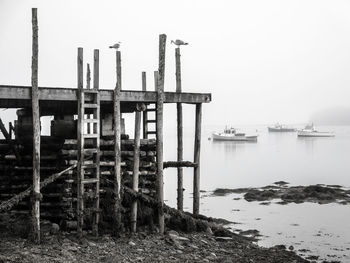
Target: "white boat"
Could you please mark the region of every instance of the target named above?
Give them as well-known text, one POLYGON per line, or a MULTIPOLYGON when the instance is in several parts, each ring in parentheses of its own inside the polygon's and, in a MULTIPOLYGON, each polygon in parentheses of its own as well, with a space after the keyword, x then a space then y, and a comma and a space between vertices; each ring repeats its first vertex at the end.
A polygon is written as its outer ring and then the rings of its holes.
POLYGON ((304 129, 300 130, 298 130, 297 135, 299 137, 333 137, 336 135, 332 132, 327 132, 317 131, 314 126, 313 124, 309 125, 306 125, 304 129))
POLYGON ((225 128, 224 132, 214 132, 212 135, 213 140, 230 141, 257 141, 258 134, 252 134, 248 135, 244 133, 240 132, 237 132, 237 130, 233 128, 225 128))
POLYGON ((295 132, 296 130, 295 128, 289 127, 286 126, 278 123, 275 124, 275 125, 271 127, 271 126, 268 127, 268 131, 271 132, 295 132))

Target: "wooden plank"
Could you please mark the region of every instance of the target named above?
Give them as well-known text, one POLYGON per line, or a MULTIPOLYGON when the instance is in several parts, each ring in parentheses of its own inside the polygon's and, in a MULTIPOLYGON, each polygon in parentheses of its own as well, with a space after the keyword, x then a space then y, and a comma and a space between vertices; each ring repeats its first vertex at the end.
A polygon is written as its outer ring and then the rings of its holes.
POLYGON ((165 33, 159 36, 159 65, 158 70, 157 91, 157 109, 156 113, 157 123, 156 127, 157 147, 157 178, 156 187, 158 206, 158 216, 159 230, 162 235, 164 232, 164 213, 163 209, 164 203, 163 177, 163 114, 164 92, 164 87, 165 65, 165 59, 166 37, 165 33))
POLYGON ((120 193, 121 187, 121 112, 120 108, 121 86, 121 55, 120 51, 116 51, 116 69, 117 81, 116 86, 114 92, 114 115, 113 113, 114 119, 114 159, 115 163, 114 170, 114 211, 113 218, 114 222, 113 227, 113 233, 116 237, 118 235, 121 228, 121 197, 120 193))
POLYGON ((40 123, 39 102, 38 79, 38 32, 37 9, 32 7, 32 29, 33 33, 32 52, 32 87, 31 91, 32 107, 33 129, 33 196, 32 211, 33 241, 38 244, 40 241, 40 196, 41 198, 40 189, 40 123))
MULTIPOLYGON (((21 105, 26 106, 30 106, 31 96, 31 87, 27 86, 22 86, 0 85, 0 108, 17 108, 21 105)), ((73 88, 67 88, 39 87, 39 101, 54 101, 63 103, 70 102, 76 102, 78 98, 77 95, 77 90, 73 88)), ((201 103, 209 103, 211 100, 211 93, 186 93, 164 92, 164 103, 177 103, 179 102, 192 104, 201 103)), ((146 102, 155 103, 157 100, 157 93, 153 91, 122 90, 120 96, 120 102, 146 102)), ((113 103, 113 90, 100 89, 100 94, 101 103, 113 103)), ((86 99, 90 99, 89 94, 86 99)))
POLYGON ((83 222, 83 218, 84 202, 83 204, 84 188, 82 182, 84 179, 84 171, 83 167, 84 163, 83 157, 84 141, 83 135, 82 137, 84 127, 83 122, 84 116, 84 110, 83 106, 84 98, 84 93, 82 92, 83 88, 83 48, 78 48, 77 65, 77 77, 78 99, 79 97, 78 104, 78 122, 77 129, 78 151, 77 161, 78 159, 77 172, 77 227, 78 235, 82 237, 83 222))
MULTIPOLYGON (((181 103, 177 103, 177 161, 179 162, 183 161, 183 116, 182 105, 181 103)), ((177 171, 177 209, 181 211, 183 211, 183 193, 184 189, 183 186, 183 168, 178 166, 177 171)), ((182 89, 181 84, 181 74, 180 49, 179 47, 175 49, 176 71, 176 91, 177 93, 181 93, 182 89)))
POLYGON ((199 214, 200 198, 200 159, 201 137, 201 127, 202 111, 202 107, 201 103, 196 105, 195 127, 195 132, 194 153, 194 161, 197 165, 194 169, 193 193, 193 214, 197 215, 199 214))
MULTIPOLYGON (((148 115, 147 111, 144 111, 143 114, 143 139, 147 139, 148 137, 147 130, 148 132, 148 127, 147 123, 148 119, 148 115)), ((146 82, 146 72, 142 72, 142 91, 145 92, 147 91, 146 82)))
MULTIPOLYGON (((135 114, 135 118, 134 145, 134 152, 133 167, 132 186, 134 191, 138 192, 139 176, 140 154, 140 130, 141 116, 141 112, 136 110, 135 114)), ((138 201, 134 200, 131 205, 131 231, 135 233, 136 232, 137 224, 137 202, 138 201)))

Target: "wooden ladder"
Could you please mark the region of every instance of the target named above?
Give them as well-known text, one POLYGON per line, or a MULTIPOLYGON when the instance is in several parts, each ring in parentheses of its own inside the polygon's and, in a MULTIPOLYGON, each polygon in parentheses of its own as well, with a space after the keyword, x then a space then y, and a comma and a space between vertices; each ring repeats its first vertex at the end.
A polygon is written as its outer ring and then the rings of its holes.
POLYGON ((149 139, 149 135, 153 135, 156 136, 156 104, 154 103, 153 105, 155 106, 151 107, 149 106, 151 105, 146 105, 146 108, 143 114, 144 114, 144 139, 149 139), (154 117, 152 118, 148 117, 150 116, 147 114, 151 112, 154 112, 154 117), (154 129, 150 129, 149 124, 154 124, 154 129))
POLYGON ((97 236, 98 234, 99 215, 100 211, 99 205, 100 177, 100 96, 97 85, 92 89, 79 88, 78 109, 78 164, 77 171, 78 175, 77 186, 77 204, 78 234, 82 237, 84 223, 84 219, 88 217, 92 219, 92 229, 93 235, 97 236))

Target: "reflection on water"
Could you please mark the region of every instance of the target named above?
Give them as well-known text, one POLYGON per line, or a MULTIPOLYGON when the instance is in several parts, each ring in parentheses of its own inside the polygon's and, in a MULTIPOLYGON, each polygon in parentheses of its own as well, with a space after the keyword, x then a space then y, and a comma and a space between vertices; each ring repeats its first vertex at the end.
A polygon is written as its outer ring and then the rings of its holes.
MULTIPOLYGON (((220 187, 226 188, 255 187, 264 186, 280 180, 287 181, 294 185, 327 184, 334 184, 350 186, 350 130, 350 126, 334 127, 319 127, 319 130, 330 131, 335 131, 337 137, 329 138, 298 138, 296 133, 268 133, 266 127, 258 126, 249 128, 259 130, 258 141, 254 143, 240 142, 226 142, 207 140, 212 131, 221 129, 217 127, 209 128, 204 127, 202 143, 201 160, 201 189, 211 191, 220 187)), ((341 243, 347 243, 350 238, 350 225, 346 219, 350 217, 350 210, 348 205, 322 205, 314 204, 288 205, 284 206, 278 205, 262 206, 255 202, 249 203, 244 200, 237 201, 233 200, 233 196, 225 197, 206 197, 201 200, 201 212, 207 215, 222 217, 232 221, 238 221, 245 224, 238 226, 245 229, 256 228, 265 236, 260 243, 264 245, 291 244, 295 247, 311 249, 312 253, 321 255, 330 254, 343 255, 344 262, 350 262, 349 250, 350 244, 342 246, 341 243), (232 209, 240 209, 234 213, 232 209), (299 227, 292 226, 295 222, 299 227), (261 218, 258 222, 255 218, 261 218), (319 236, 318 230, 322 232, 319 236)), ((165 196, 171 206, 176 206, 176 169, 166 169, 165 174, 165 196)), ((193 169, 184 169, 185 206, 190 212, 192 209, 192 187, 193 169)), ((176 137, 171 136, 165 143, 165 160, 174 160, 176 156, 176 137)), ((185 153, 184 160, 193 160, 193 134, 188 134, 184 139, 185 153)))

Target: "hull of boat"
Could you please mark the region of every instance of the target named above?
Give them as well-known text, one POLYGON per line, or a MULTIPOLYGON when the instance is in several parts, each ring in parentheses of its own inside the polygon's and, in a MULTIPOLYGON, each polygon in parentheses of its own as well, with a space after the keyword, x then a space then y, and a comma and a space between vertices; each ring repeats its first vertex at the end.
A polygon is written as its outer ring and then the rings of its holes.
POLYGON ((257 135, 247 135, 243 136, 229 135, 214 133, 212 135, 213 140, 224 141, 257 141, 257 135))
POLYGON ((297 135, 299 136, 297 137, 334 137, 335 135, 334 133, 326 132, 316 132, 302 131, 298 131, 297 135))
POLYGON ((271 132, 295 132, 296 130, 297 129, 291 128, 282 128, 268 127, 268 131, 271 132))

